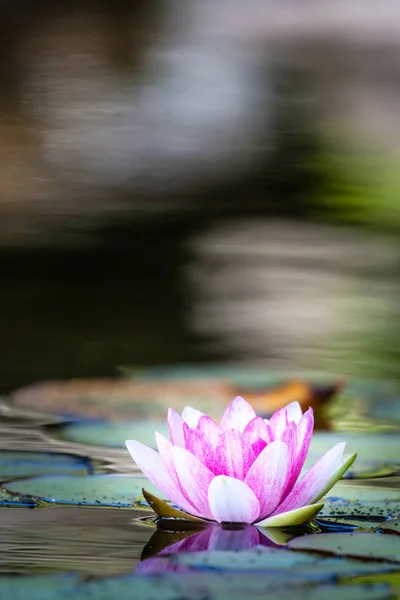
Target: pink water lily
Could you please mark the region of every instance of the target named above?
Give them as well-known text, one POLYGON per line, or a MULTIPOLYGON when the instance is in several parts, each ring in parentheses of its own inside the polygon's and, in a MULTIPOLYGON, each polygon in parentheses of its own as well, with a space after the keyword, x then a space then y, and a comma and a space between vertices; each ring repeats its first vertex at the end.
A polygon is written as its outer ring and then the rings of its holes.
POLYGON ((323 504, 318 503, 355 460, 355 454, 346 459, 342 458, 346 443, 338 443, 321 457, 306 473, 299 478, 309 449, 314 423, 312 407, 303 414, 299 402, 293 402, 275 412, 269 420, 257 416, 251 406, 241 397, 236 397, 228 406, 219 425, 209 417, 194 408, 186 407, 180 415, 170 408, 168 414, 170 441, 156 432, 157 452, 138 441, 128 440, 126 445, 133 459, 150 481, 174 504, 187 513, 211 521, 255 524, 266 527, 296 525, 308 522, 321 510, 323 504))

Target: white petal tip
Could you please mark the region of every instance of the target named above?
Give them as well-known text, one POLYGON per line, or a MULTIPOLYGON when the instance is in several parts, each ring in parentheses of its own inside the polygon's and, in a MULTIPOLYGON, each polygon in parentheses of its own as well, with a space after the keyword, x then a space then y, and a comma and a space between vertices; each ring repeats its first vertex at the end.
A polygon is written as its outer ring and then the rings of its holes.
POLYGON ((211 482, 208 491, 208 499, 209 505, 213 518, 218 522, 228 522, 245 523, 249 524, 253 523, 258 516, 260 511, 259 503, 253 491, 243 482, 239 480, 228 476, 218 475, 211 482))
POLYGON ((357 453, 351 455, 346 459, 342 459, 343 461, 338 468, 333 474, 321 492, 314 498, 313 498, 312 502, 317 502, 321 498, 327 494, 337 482, 341 479, 344 474, 354 462, 357 456, 357 453))

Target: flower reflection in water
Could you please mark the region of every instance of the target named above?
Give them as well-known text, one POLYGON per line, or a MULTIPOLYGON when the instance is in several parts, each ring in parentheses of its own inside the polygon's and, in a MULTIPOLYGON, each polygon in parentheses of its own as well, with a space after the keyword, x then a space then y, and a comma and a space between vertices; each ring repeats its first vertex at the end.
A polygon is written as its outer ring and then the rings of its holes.
POLYGON ((244 551, 257 547, 279 548, 291 539, 306 531, 311 530, 310 526, 288 530, 283 530, 274 528, 261 530, 251 525, 238 525, 214 524, 207 526, 199 531, 173 531, 164 530, 159 527, 169 527, 167 520, 161 520, 158 528, 149 541, 142 553, 142 560, 135 569, 135 574, 146 575, 153 575, 171 572, 189 572, 194 569, 190 566, 178 563, 180 561, 174 561, 173 555, 184 553, 219 551, 244 551))

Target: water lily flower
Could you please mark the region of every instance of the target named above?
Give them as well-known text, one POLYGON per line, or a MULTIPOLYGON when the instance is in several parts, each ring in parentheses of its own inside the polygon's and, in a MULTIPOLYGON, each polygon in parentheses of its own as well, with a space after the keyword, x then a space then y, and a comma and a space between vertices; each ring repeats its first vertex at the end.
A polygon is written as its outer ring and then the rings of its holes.
POLYGON ((236 397, 228 406, 219 424, 198 410, 187 406, 180 415, 170 408, 168 414, 170 441, 157 432, 156 437, 158 452, 135 440, 126 440, 126 446, 133 459, 148 479, 175 505, 188 515, 211 521, 255 524, 262 527, 298 525, 310 521, 324 505, 317 502, 327 493, 355 460, 355 454, 344 460, 345 442, 336 444, 299 478, 310 446, 314 423, 312 407, 303 414, 299 402, 293 402, 275 412, 269 420, 257 416, 252 407, 241 397, 236 397))

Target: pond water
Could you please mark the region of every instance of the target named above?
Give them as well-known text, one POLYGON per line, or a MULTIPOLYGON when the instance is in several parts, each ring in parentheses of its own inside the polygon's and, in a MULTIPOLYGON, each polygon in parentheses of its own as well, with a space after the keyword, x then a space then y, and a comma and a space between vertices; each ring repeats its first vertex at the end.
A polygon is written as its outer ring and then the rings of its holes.
POLYGON ((190 365, 129 372, 124 379, 72 380, 35 384, 15 391, 1 404, 0 475, 3 490, 0 494, 0 597, 69 598, 107 598, 117 594, 122 598, 191 598, 264 597, 267 591, 282 599, 294 592, 298 598, 330 597, 359 598, 393 598, 397 590, 400 565, 400 495, 399 491, 400 453, 398 386, 353 380, 339 396, 334 397, 333 381, 319 375, 307 375, 313 379, 293 380, 294 375, 277 376, 257 367, 190 365), (124 448, 125 438, 138 439, 154 447, 154 430, 165 432, 164 413, 169 403, 179 410, 188 402, 218 418, 232 395, 244 391, 262 414, 269 414, 277 404, 297 396, 304 406, 314 406, 317 425, 305 467, 340 440, 347 440, 347 453, 358 452, 358 458, 344 480, 335 485, 325 500, 324 508, 311 525, 291 528, 257 528, 253 526, 203 525, 182 521, 155 520, 142 495, 142 488, 161 497, 161 493, 141 475, 124 448))
POLYGON ((385 0, 378 16, 372 1, 338 2, 334 12, 327 2, 280 3, 160 0, 131 2, 104 0, 33 3, 3 0, 0 24, 0 271, 0 598, 55 600, 66 598, 140 598, 144 600, 221 600, 241 598, 385 600, 400 595, 400 383, 399 106, 399 22, 396 4, 385 0), (154 446, 154 431, 166 432, 166 408, 192 405, 217 418, 235 395, 243 394, 263 417, 292 400, 315 409, 316 430, 306 467, 338 441, 347 440, 347 452, 359 454, 347 477, 335 485, 316 521, 293 530, 214 526, 193 530, 185 523, 156 522, 140 491, 159 492, 145 481, 125 450, 124 439, 133 438, 154 446))

